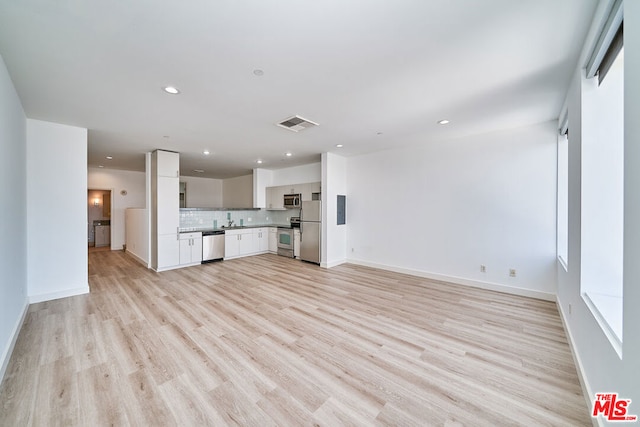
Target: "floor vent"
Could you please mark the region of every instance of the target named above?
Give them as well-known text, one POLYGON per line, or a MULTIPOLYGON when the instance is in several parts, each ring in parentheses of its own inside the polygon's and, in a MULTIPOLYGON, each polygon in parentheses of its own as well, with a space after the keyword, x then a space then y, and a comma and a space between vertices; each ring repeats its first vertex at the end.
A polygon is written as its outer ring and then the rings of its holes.
POLYGON ((282 121, 276 124, 279 126, 295 132, 299 132, 300 131, 312 127, 320 125, 307 119, 306 119, 296 115, 282 121))

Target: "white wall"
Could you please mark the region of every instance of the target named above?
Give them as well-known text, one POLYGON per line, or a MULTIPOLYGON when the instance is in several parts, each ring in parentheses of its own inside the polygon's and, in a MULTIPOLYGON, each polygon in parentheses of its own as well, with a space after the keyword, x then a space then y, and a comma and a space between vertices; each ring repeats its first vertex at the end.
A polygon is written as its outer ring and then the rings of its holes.
POLYGON ((223 207, 228 208, 249 208, 253 207, 253 175, 246 175, 238 177, 226 179, 223 180, 223 207))
POLYGON ((272 181, 270 186, 277 186, 321 181, 322 172, 321 167, 321 163, 314 163, 310 164, 274 170, 273 171, 272 181))
MULTIPOLYGON (((323 222, 322 239, 321 266, 330 268, 345 262, 347 257, 347 225, 337 225, 337 195, 347 195, 347 161, 344 157, 331 153, 322 153, 322 186, 323 190, 322 199, 322 218, 323 222)), ((347 224, 349 220, 348 216, 349 212, 347 207, 347 224)), ((347 206, 349 203, 349 197, 347 197, 347 206)))
MULTIPOLYGON (((88 189, 95 189, 112 190, 113 203, 111 209, 111 250, 121 250, 125 242, 125 210, 128 208, 146 208, 145 189, 145 172, 139 172, 100 168, 88 168, 87 185, 88 189), (126 195, 121 194, 122 189, 127 191, 126 195)), ((85 170, 86 169, 86 158, 85 160, 85 170)))
POLYGON ((640 1, 624 1, 625 91, 624 125, 625 145, 624 181, 625 185, 623 293, 624 298, 622 360, 618 355, 582 298, 580 289, 582 249, 581 234, 581 148, 584 129, 581 107, 581 83, 583 71, 577 68, 570 87, 567 100, 570 127, 569 142, 569 227, 568 271, 558 268, 558 303, 587 391, 587 399, 591 400, 596 392, 618 392, 620 398, 631 399, 630 414, 640 415, 640 317, 640 262, 640 194, 637 187, 640 182, 640 123, 637 119, 640 115, 640 59, 640 1))
POLYGON ((186 207, 192 208, 209 207, 223 207, 223 181, 219 179, 213 179, 185 176, 181 176, 180 181, 186 183, 186 207))
POLYGON ((352 261, 458 282, 553 300, 556 289, 555 235, 556 179, 556 121, 543 124, 446 141, 426 141, 422 145, 348 158, 348 255, 352 261), (516 269, 516 277, 509 277, 510 268, 516 269), (486 273, 480 273, 480 265, 486 265, 486 273))
POLYGON ((150 258, 149 253, 149 214, 147 209, 141 209, 129 208, 125 210, 126 243, 127 252, 143 264, 148 267, 150 258))
POLYGON ((2 154, 0 158, 0 306, 0 382, 1 382, 27 307, 27 251, 26 236, 27 232, 26 165, 26 118, 19 99, 1 56, 0 57, 0 150, 2 154))
POLYGON ((88 292, 87 251, 87 129, 29 119, 27 123, 27 227, 28 291, 30 302, 49 300, 88 292))

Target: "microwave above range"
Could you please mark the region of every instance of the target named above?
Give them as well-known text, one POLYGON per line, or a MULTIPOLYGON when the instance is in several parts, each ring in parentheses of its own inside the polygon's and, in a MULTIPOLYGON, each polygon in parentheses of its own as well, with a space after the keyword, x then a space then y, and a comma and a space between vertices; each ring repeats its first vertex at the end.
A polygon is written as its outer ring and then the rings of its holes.
POLYGON ((297 208, 301 207, 301 194, 285 194, 284 197, 284 208, 297 208))

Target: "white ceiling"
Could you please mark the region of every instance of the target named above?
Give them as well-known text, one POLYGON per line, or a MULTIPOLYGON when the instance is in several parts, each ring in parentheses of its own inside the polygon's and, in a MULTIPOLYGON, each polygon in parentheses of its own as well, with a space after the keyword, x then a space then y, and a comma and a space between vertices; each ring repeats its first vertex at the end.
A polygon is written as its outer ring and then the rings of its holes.
POLYGON ((328 151, 349 156, 404 145, 538 123, 556 118, 598 0, 194 0, 181 2, 162 0, 103 1, 93 0, 0 0, 0 50, 28 117, 89 128, 88 165, 144 171, 144 153, 159 148, 181 152, 181 174, 222 178, 247 174, 255 167, 274 169, 318 161, 320 153, 328 151), (274 124, 296 114, 321 124, 296 134, 274 124), (170 84, 180 88, 181 95, 168 95, 160 89, 170 84), (447 127, 436 124, 443 117, 452 121, 447 127), (257 69, 264 70, 261 77, 252 72, 257 69), (213 154, 204 157, 205 148, 213 154), (294 156, 285 159, 287 150, 294 156))

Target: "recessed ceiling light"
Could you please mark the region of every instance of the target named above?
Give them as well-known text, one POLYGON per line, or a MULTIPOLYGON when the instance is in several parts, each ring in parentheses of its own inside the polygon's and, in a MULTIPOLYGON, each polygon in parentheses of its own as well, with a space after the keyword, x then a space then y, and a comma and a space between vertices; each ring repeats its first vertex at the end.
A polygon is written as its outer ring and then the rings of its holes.
POLYGON ((173 94, 179 94, 180 92, 176 87, 170 86, 165 86, 167 87, 163 87, 163 89, 166 93, 173 94))
POLYGON ((377 132, 377 135, 383 135, 383 132, 377 132))
POLYGON ((285 156, 290 157, 293 155, 291 152, 287 152, 286 154, 285 152, 285 156))
POLYGON ((343 144, 337 144, 336 147, 338 148, 342 148, 343 146, 343 144))
POLYGON ((168 140, 169 136, 168 135, 164 135, 163 138, 167 138, 168 140))
POLYGON ((102 165, 97 166, 100 168, 104 168, 104 166, 102 165))
POLYGON ((437 123, 441 125, 445 125, 450 123, 450 121, 446 119, 441 119, 443 120, 439 120, 437 123))
POLYGON ((203 153, 205 155, 210 155, 210 151, 208 150, 204 150, 203 153))
POLYGON ((263 161, 259 159, 260 160, 256 160, 257 165, 258 164, 262 164, 263 162, 263 161))
POLYGON ((264 71, 260 69, 255 69, 253 72, 254 75, 257 76, 262 76, 264 75, 264 71))
POLYGON ((194 170, 193 171, 193 172, 200 173, 204 173, 205 171, 200 169, 196 169, 194 170))
POLYGON ((114 158, 111 156, 106 156, 106 159, 111 160, 114 158))

